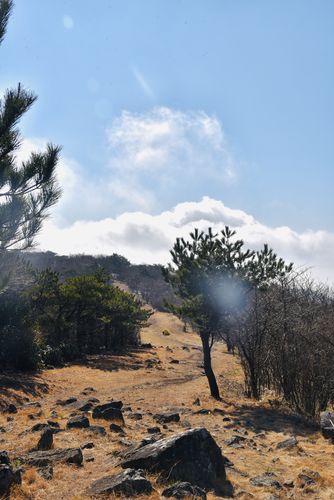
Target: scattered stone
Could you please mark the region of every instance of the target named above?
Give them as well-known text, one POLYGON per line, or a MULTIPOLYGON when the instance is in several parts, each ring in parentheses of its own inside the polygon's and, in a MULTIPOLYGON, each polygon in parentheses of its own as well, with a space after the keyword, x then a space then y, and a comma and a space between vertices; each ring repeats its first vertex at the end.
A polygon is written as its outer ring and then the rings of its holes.
POLYGON ((95 460, 94 456, 92 455, 87 455, 89 456, 85 456, 85 461, 88 462, 94 462, 95 460))
POLYGON ((182 349, 189 352, 190 350, 188 346, 182 346, 182 349))
POLYGON ((138 413, 130 413, 128 416, 128 418, 135 420, 142 420, 143 417, 142 414, 137 412, 138 413))
POLYGON ((94 425, 92 425, 87 428, 87 431, 96 435, 102 436, 102 437, 106 436, 107 433, 105 428, 102 426, 94 425))
POLYGON ((160 439, 153 443, 145 445, 134 451, 127 452, 126 457, 121 460, 120 465, 124 468, 130 467, 148 470, 153 473, 160 473, 160 481, 186 481, 198 486, 205 488, 218 490, 227 486, 224 462, 224 458, 219 447, 208 431, 204 428, 196 428, 175 435, 171 437, 160 439))
POLYGON ((95 447, 94 443, 89 441, 87 442, 85 442, 82 446, 81 444, 81 448, 82 450, 87 449, 91 449, 95 447))
POLYGON ((239 443, 242 443, 246 441, 246 438, 243 436, 237 435, 235 435, 230 438, 224 441, 227 446, 230 446, 235 448, 244 447, 239 443))
POLYGON ((9 404, 5 409, 4 412, 7 413, 12 414, 16 414, 18 410, 17 411, 17 407, 13 404, 9 404))
POLYGON ((76 408, 80 411, 86 412, 92 409, 94 405, 92 401, 91 400, 87 400, 82 402, 77 405, 76 404, 76 408))
POLYGON ((54 463, 64 463, 80 465, 82 464, 83 458, 82 452, 80 448, 61 448, 45 451, 38 451, 29 453, 21 457, 22 462, 26 463, 33 466, 40 467, 44 467, 50 465, 54 463))
POLYGON ((142 494, 150 494, 153 490, 151 483, 144 477, 142 471, 128 468, 119 474, 111 476, 107 476, 93 482, 90 488, 89 493, 94 496, 97 495, 107 495, 120 494, 127 497, 131 497, 142 494))
POLYGON ((56 429, 60 429, 60 427, 59 423, 51 420, 48 420, 47 423, 52 429, 53 427, 54 432, 56 429))
POLYGON ((122 422, 124 425, 124 420, 123 415, 121 409, 124 404, 120 401, 115 401, 97 406, 93 409, 92 415, 94 419, 117 420, 122 422))
POLYGON ((97 390, 92 387, 87 387, 80 393, 84 395, 85 395, 89 394, 93 392, 97 392, 95 391, 97 390))
POLYGON ((213 414, 216 415, 221 415, 221 416, 225 415, 225 414, 224 410, 223 410, 219 408, 214 408, 213 410, 213 414))
POLYGON ((47 480, 51 480, 53 477, 53 467, 51 466, 45 466, 47 467, 42 467, 38 469, 38 472, 43 479, 47 480))
POLYGON ((161 424, 164 424, 172 422, 178 422, 180 421, 180 417, 179 413, 165 413, 163 414, 155 414, 153 417, 154 420, 161 424))
POLYGON ((125 432, 123 428, 120 426, 114 423, 111 423, 110 425, 110 429, 111 431, 123 436, 125 436, 125 432))
POLYGON ((147 428, 147 432, 150 434, 152 434, 161 433, 161 429, 160 428, 156 426, 157 427, 151 427, 147 428))
POLYGON ((194 500, 207 500, 206 492, 198 486, 194 486, 188 482, 182 482, 165 489, 162 493, 162 496, 168 498, 174 498, 179 499, 186 498, 190 498, 194 500))
POLYGON ((294 447, 298 444, 297 438, 293 436, 280 442, 276 444, 276 449, 290 449, 294 447))
POLYGON ((306 486, 314 485, 320 478, 320 474, 317 472, 307 468, 304 468, 300 474, 298 474, 297 479, 297 486, 301 488, 303 488, 306 486))
POLYGON ((200 408, 202 409, 193 412, 194 415, 206 415, 211 414, 211 410, 203 408, 200 408))
POLYGON ((57 405, 62 406, 66 406, 74 403, 77 402, 77 398, 73 397, 70 397, 64 400, 57 400, 56 403, 57 405))
POLYGON ((229 417, 224 417, 223 420, 225 422, 230 422, 231 420, 231 418, 229 417))
POLYGON ((37 450, 42 451, 49 450, 52 448, 53 444, 53 433, 52 429, 49 427, 44 429, 41 435, 37 445, 37 450))
POLYGON ((7 452, 3 450, 4 451, 0 451, 0 464, 3 465, 10 465, 10 460, 9 456, 7 452))
POLYGON ((268 487, 268 488, 272 487, 277 489, 281 489, 282 487, 281 483, 276 479, 275 478, 276 476, 272 473, 266 473, 262 475, 254 477, 250 479, 250 483, 254 486, 263 487, 268 487))
POLYGON ((71 417, 67 422, 67 428, 88 428, 90 425, 89 419, 88 418, 84 416, 79 415, 77 416, 71 417))
POLYGON ((200 406, 200 399, 198 397, 193 401, 193 405, 198 406, 200 406))
POLYGON ((283 486, 287 487, 288 488, 293 488, 294 486, 294 481, 291 479, 287 479, 289 480, 285 480, 283 484, 283 486))
POLYGON ((142 343, 140 347, 146 349, 144 348, 149 349, 153 348, 152 344, 150 343, 142 343))
POLYGON ((170 364, 178 364, 181 362, 179 360, 175 359, 171 359, 170 362, 170 364))

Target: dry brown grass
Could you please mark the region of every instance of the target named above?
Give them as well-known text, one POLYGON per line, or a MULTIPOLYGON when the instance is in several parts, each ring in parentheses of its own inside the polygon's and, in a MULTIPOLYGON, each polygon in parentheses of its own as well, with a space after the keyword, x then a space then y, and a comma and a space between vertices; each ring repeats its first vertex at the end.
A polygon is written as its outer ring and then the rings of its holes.
MULTIPOLYGON (((126 418, 126 439, 132 442, 142 439, 148 427, 155 424, 148 412, 154 413, 164 410, 178 409, 181 413, 181 422, 170 425, 164 432, 166 436, 184 430, 184 421, 188 421, 191 426, 204 426, 210 431, 225 454, 234 464, 234 468, 227 471, 236 493, 243 490, 254 495, 256 499, 267 498, 270 492, 287 499, 289 488, 277 492, 252 486, 249 481, 251 477, 272 471, 282 483, 289 478, 295 481, 299 473, 306 468, 319 472, 321 477, 314 485, 290 490, 292 498, 334 499, 334 470, 333 465, 334 447, 318 433, 296 421, 280 408, 272 408, 267 401, 255 402, 244 398, 242 371, 237 358, 227 353, 222 345, 217 345, 214 354, 214 364, 222 390, 222 402, 217 402, 209 397, 206 380, 202 373, 200 343, 196 333, 183 333, 182 325, 178 319, 166 313, 155 313, 151 320, 151 326, 143 331, 143 341, 152 343, 156 348, 132 352, 130 357, 106 356, 100 359, 92 358, 89 366, 74 366, 45 371, 30 383, 37 383, 36 390, 20 390, 18 383, 12 389, 8 381, 5 396, 6 400, 24 401, 24 397, 41 402, 42 408, 21 408, 12 422, 7 422, 6 415, 0 413, 0 427, 4 426, 8 432, 0 433, 0 447, 9 451, 12 457, 18 457, 35 446, 39 437, 38 433, 25 432, 35 423, 48 420, 52 411, 57 411, 57 417, 52 417, 64 428, 72 409, 55 405, 56 400, 74 396, 86 399, 79 395, 85 387, 92 386, 97 390, 93 394, 103 402, 111 398, 123 400, 124 404, 143 414, 143 419, 138 421, 126 418), (233 448, 226 446, 225 440, 237 433, 236 429, 248 433, 246 437, 255 440, 256 447, 233 448), (297 436, 299 446, 292 450, 276 450, 276 444, 292 434, 297 436), (224 421, 224 416, 215 414, 197 415, 192 413, 200 408, 192 403, 199 396, 202 408, 210 409, 220 408, 230 420, 224 421), (153 368, 146 368, 145 360, 154 358, 161 361, 153 368), (253 437, 261 431, 265 431, 265 437, 253 437), (172 358, 179 359, 179 364, 170 364, 172 358), (170 330, 169 337, 162 334, 164 329, 170 330)), ((93 436, 86 430, 67 430, 55 435, 55 447, 76 447, 89 440, 94 441, 95 447, 91 450, 84 450, 84 467, 60 465, 54 466, 54 478, 50 481, 43 480, 35 469, 29 468, 24 471, 22 488, 15 488, 12 498, 18 500, 34 499, 39 500, 83 500, 89 497, 86 492, 92 481, 116 471, 114 453, 124 447, 118 436, 108 432, 106 437, 93 436), (85 461, 90 457, 94 457, 94 461, 85 461)), ((157 492, 147 498, 158 499, 162 488, 157 486, 157 492)), ((94 424, 108 426, 106 422, 94 420, 94 424)), ((212 494, 208 494, 210 500, 217 498, 212 494)), ((246 493, 238 498, 248 498, 246 493)))

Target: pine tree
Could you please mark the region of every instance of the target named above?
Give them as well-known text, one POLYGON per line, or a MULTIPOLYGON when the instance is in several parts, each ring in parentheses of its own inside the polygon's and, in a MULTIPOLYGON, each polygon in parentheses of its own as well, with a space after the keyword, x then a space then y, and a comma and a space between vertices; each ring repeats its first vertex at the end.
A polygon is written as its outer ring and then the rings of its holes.
MULTIPOLYGON (((43 221, 48 214, 48 210, 59 198, 60 192, 55 179, 55 171, 59 156, 60 148, 49 143, 44 152, 33 152, 27 161, 17 162, 17 153, 21 143, 21 136, 17 126, 20 119, 36 100, 36 96, 19 84, 16 88, 7 90, 0 100, 0 243, 1 261, 9 249, 26 249, 33 245, 34 238, 40 229, 43 221)), ((0 0, 0 43, 2 42, 13 5, 12 0, 0 0)))
POLYGON ((266 287, 278 277, 282 277, 292 270, 292 264, 286 265, 283 259, 278 257, 266 244, 261 251, 254 252, 244 248, 244 242, 234 238, 235 232, 226 226, 219 234, 214 234, 210 227, 207 232, 202 232, 196 229, 191 233, 188 242, 182 238, 177 239, 171 251, 172 263, 163 269, 164 277, 172 286, 176 294, 181 300, 181 304, 177 306, 170 306, 170 309, 181 317, 187 318, 198 332, 202 341, 204 371, 207 377, 211 395, 216 399, 220 398, 219 390, 211 361, 211 351, 215 341, 226 338, 230 318, 242 312, 251 289, 266 287))

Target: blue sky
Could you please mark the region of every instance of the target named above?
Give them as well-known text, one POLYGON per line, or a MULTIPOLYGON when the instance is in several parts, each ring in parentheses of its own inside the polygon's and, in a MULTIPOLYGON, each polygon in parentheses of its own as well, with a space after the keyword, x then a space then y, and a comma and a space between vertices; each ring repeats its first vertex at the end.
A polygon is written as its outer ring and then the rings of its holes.
POLYGON ((334 232, 332 184, 334 180, 333 118, 334 114, 334 31, 332 27, 334 4, 331 0, 208 0, 100 0, 96 2, 76 0, 16 0, 16 5, 1 52, 0 89, 20 81, 38 93, 38 101, 22 122, 24 135, 34 144, 42 140, 50 140, 63 145, 63 164, 64 199, 55 213, 59 226, 65 227, 81 220, 100 221, 137 210, 155 217, 183 202, 199 202, 205 196, 251 215, 268 228, 287 226, 299 235, 309 232, 334 232), (80 199, 87 196, 87 202, 81 204, 74 194, 77 179, 80 184, 80 199))

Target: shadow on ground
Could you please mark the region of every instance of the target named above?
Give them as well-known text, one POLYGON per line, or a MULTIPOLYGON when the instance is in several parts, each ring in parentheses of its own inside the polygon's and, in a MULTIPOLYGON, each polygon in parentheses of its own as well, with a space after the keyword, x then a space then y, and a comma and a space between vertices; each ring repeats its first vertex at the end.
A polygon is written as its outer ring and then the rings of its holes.
POLYGON ((152 349, 142 348, 134 348, 132 349, 117 355, 108 353, 88 356, 84 364, 89 367, 95 369, 99 369, 105 371, 130 370, 138 370, 146 367, 150 359, 152 360, 153 366, 158 358, 152 349), (148 359, 148 354, 150 355, 148 359))
POLYGON ((254 432, 269 431, 288 433, 305 437, 317 431, 318 427, 315 423, 311 423, 300 416, 295 414, 291 414, 280 409, 261 407, 257 407, 245 405, 241 405, 229 414, 231 421, 226 427, 229 428, 234 428, 239 425, 240 425, 254 432))
POLYGON ((8 401, 15 404, 21 404, 25 402, 29 399, 29 396, 38 397, 48 392, 48 385, 38 379, 38 374, 20 373, 6 373, 0 374, 0 407, 6 407, 8 401), (16 394, 18 390, 21 394, 16 394))

